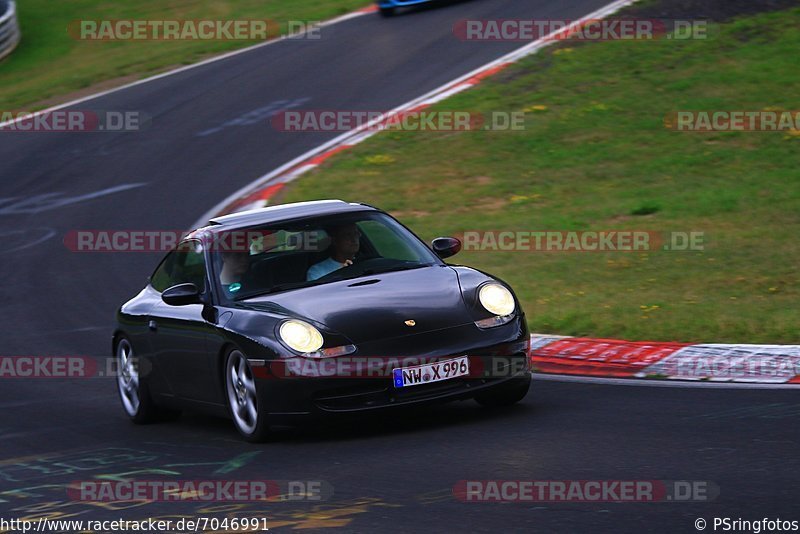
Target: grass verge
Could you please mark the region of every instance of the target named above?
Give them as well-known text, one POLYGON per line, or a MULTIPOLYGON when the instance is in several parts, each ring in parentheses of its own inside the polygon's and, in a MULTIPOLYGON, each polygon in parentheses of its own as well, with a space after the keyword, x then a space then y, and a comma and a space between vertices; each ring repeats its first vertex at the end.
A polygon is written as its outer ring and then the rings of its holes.
POLYGON ((375 204, 399 217, 425 239, 468 231, 603 230, 696 231, 705 233, 705 250, 690 252, 655 250, 646 253, 462 252, 455 260, 496 274, 514 286, 525 307, 531 329, 536 332, 620 338, 695 342, 798 343, 800 290, 800 175, 797 171, 800 132, 762 133, 678 133, 665 128, 664 117, 677 110, 796 110, 800 78, 795 62, 800 45, 800 8, 727 21, 712 39, 679 42, 670 40, 559 44, 519 63, 474 89, 438 104, 436 110, 526 111, 524 132, 385 132, 330 160, 323 167, 289 186, 280 201, 338 198, 375 204))

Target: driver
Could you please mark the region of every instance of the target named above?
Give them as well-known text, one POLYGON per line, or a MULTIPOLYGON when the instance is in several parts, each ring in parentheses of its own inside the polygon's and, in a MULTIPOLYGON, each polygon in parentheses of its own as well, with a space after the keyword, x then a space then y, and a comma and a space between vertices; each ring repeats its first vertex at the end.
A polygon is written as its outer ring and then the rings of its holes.
POLYGON ((351 223, 332 227, 328 232, 331 238, 330 257, 310 267, 307 273, 307 281, 313 281, 339 269, 353 264, 353 259, 358 252, 360 247, 360 232, 356 224, 351 223))

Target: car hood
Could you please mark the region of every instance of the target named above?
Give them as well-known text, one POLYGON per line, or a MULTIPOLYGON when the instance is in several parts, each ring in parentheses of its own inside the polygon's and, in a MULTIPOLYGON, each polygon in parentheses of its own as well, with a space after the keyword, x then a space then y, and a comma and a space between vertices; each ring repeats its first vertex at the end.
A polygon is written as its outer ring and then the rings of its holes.
POLYGON ((355 344, 381 339, 388 339, 449 328, 469 323, 473 321, 464 303, 456 272, 450 267, 438 265, 410 270, 385 273, 313 286, 246 300, 247 304, 256 306, 270 303, 283 309, 288 315, 307 319, 346 337, 355 344), (413 320, 413 326, 406 323, 413 320))

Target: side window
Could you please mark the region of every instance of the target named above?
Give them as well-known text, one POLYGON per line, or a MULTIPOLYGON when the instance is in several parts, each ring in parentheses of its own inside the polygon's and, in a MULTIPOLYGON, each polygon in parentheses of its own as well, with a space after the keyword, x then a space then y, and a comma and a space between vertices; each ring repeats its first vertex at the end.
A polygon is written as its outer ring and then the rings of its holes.
POLYGON ((202 292, 205 288, 206 272, 203 248, 199 241, 190 240, 182 243, 173 251, 168 254, 151 277, 151 285, 156 291, 161 292, 175 285, 185 283, 194 283, 202 292))

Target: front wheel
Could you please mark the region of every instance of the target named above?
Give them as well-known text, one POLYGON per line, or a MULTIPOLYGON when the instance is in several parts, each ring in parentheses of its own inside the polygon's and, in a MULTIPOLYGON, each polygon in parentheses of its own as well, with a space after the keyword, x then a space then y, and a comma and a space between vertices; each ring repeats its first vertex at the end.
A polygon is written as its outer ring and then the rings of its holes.
POLYGON ((531 381, 529 375, 527 379, 523 379, 503 388, 491 390, 476 396, 475 399, 481 406, 493 408, 507 407, 517 403, 524 399, 529 390, 531 381))
POLYGON ((379 11, 382 16, 385 17, 392 17, 395 13, 395 8, 393 7, 379 7, 379 11))
POLYGON ((244 439, 251 442, 261 442, 267 437, 268 429, 266 413, 261 406, 252 370, 247 359, 241 351, 234 349, 227 356, 225 368, 225 380, 229 411, 237 429, 244 439))

